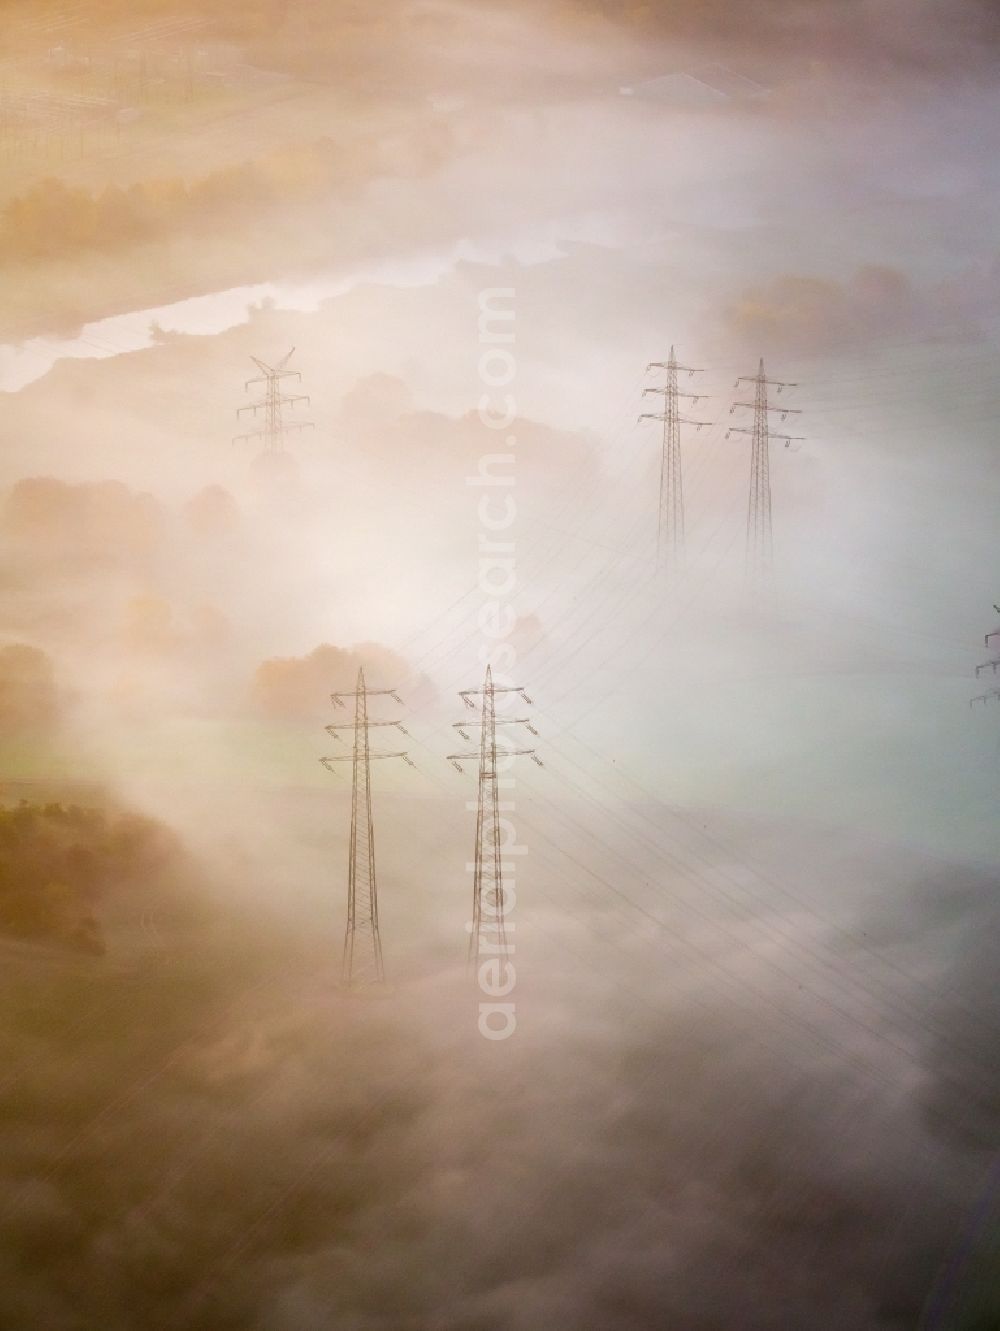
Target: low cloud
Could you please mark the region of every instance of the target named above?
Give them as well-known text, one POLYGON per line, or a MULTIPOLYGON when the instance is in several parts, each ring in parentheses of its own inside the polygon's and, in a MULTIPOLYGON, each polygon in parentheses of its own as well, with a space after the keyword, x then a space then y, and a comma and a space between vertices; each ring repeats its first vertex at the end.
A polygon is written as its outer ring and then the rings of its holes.
MULTIPOLYGON (((519 1030, 502 1050, 481 1040, 460 967, 406 980, 392 999, 347 1007, 331 986, 336 924, 310 917, 298 933, 274 910, 260 929, 235 905, 225 927, 182 939, 165 931, 165 958, 135 975, 110 965, 61 980, 64 1000, 84 1009, 72 1039, 59 1021, 27 1036, 10 1029, 10 1003, 1 1010, 8 1080, 18 1087, 4 1159, 0 1315, 14 1325, 57 1325, 77 1314, 108 1328, 265 1326, 271 1331, 320 1328, 535 1331, 539 1325, 631 1331, 662 1325, 773 1331, 911 1331, 937 1269, 958 1234, 959 1202, 978 1175, 985 1138, 971 1148, 928 1120, 906 1084, 939 1076, 931 1040, 903 1056, 897 1023, 938 1028, 943 1011, 913 1004, 928 986, 905 980, 928 961, 928 937, 913 938, 907 891, 881 904, 882 925, 902 929, 912 950, 878 971, 899 1004, 885 1007, 875 990, 850 1014, 816 1001, 815 950, 832 960, 836 979, 859 997, 865 992, 830 931, 801 919, 781 949, 760 946, 761 918, 735 923, 714 899, 708 913, 732 938, 711 952, 737 983, 721 986, 704 950, 672 951, 670 965, 649 969, 659 940, 613 909, 596 932, 561 912, 559 881, 539 860, 520 910, 519 1030), (864 1030, 874 1022, 881 1035, 873 1056, 864 1030)), ((417 840, 428 903, 447 876, 439 841, 452 816, 423 810, 417 840)), ((416 926, 426 945, 460 953, 460 911, 446 907, 416 926)), ((960 967, 935 977, 934 989, 973 1002, 960 967)), ((880 861, 858 846, 850 857, 856 876, 880 878, 880 861)), ((20 994, 40 976, 15 965, 5 976, 5 994, 20 994)), ((957 1062, 953 1097, 969 1092, 971 1064, 957 1062)), ((684 895, 684 875, 667 873, 659 886, 684 895)), ((135 941, 121 934, 115 954, 127 961, 135 941)), ((941 892, 948 870, 923 890, 941 892)), ((596 812, 602 838, 615 834, 596 812)))

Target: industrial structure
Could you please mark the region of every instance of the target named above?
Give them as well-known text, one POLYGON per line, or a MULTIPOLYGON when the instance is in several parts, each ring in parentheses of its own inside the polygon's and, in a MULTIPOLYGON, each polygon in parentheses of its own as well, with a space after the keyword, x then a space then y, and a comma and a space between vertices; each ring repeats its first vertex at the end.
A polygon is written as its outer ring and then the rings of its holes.
POLYGON ((799 409, 769 405, 767 388, 774 387, 779 395, 785 388, 795 388, 796 384, 768 379, 765 374, 764 361, 761 356, 757 375, 737 378, 735 386, 737 391, 743 383, 754 384, 754 402, 733 402, 730 411, 731 415, 739 408, 753 409, 754 414, 752 427, 731 425, 725 434, 727 439, 734 433, 752 435, 749 499, 746 538, 746 567, 748 577, 758 585, 771 574, 773 558, 772 508, 770 476, 770 441, 781 440, 788 447, 803 437, 775 433, 770 429, 769 412, 778 411, 783 422, 789 414, 800 414, 799 409))
MULTIPOLYGON (((995 678, 1000 670, 1000 654, 976 666, 975 673, 977 679, 989 670, 995 678)), ((980 702, 984 703, 1000 699, 1000 687, 992 687, 984 693, 975 695, 970 701, 970 706, 980 702)), ((1000 627, 995 630, 987 632, 984 636, 984 644, 989 650, 991 641, 996 639, 1000 646, 1000 627)), ((994 605, 994 609, 1000 615, 1000 606, 994 605)))
POLYGON ((706 395, 678 392, 678 372, 687 373, 689 377, 703 371, 677 364, 674 347, 671 346, 667 362, 651 362, 647 367, 647 373, 653 369, 665 369, 667 378, 665 386, 644 388, 643 395, 658 394, 664 397, 663 413, 642 413, 638 420, 657 420, 663 423, 659 492, 657 539, 657 566, 676 569, 683 560, 684 522, 683 476, 680 431, 681 424, 693 425, 699 430, 711 423, 692 419, 679 414, 678 397, 685 397, 693 403, 703 399, 706 395))
POLYGON ((462 739, 471 740, 469 730, 480 728, 479 750, 448 755, 448 760, 461 772, 463 761, 478 761, 478 790, 472 915, 468 948, 468 963, 471 971, 477 969, 481 953, 503 958, 510 951, 505 918, 504 871, 503 846, 500 835, 500 815, 504 807, 500 799, 501 787, 509 788, 514 779, 500 775, 497 761, 527 755, 541 767, 542 762, 533 749, 503 746, 498 755, 497 726, 523 724, 532 735, 538 733, 526 717, 496 719, 496 695, 516 695, 530 706, 531 700, 521 686, 499 686, 494 684, 491 669, 488 665, 482 690, 463 690, 459 695, 467 709, 476 710, 475 698, 482 698, 477 719, 453 723, 462 739))
POLYGON ((349 760, 352 764, 352 795, 348 877, 347 919, 342 960, 342 983, 348 990, 384 985, 385 979, 378 911, 371 787, 371 761, 379 759, 400 758, 410 766, 414 765, 406 752, 371 752, 368 732, 373 725, 394 727, 404 735, 408 733, 399 721, 369 719, 367 703, 370 697, 387 696, 397 703, 402 702, 394 689, 366 689, 363 668, 359 668, 356 691, 332 693, 331 698, 335 706, 344 707, 346 698, 354 698, 354 722, 336 723, 326 726, 327 733, 339 741, 342 730, 353 730, 352 753, 321 758, 323 765, 333 772, 333 763, 349 760))
POLYGON ((295 350, 294 346, 273 368, 254 356, 250 358, 260 371, 259 375, 245 382, 245 392, 258 385, 263 385, 262 397, 237 409, 238 418, 248 413, 256 420, 262 420, 260 428, 235 437, 233 442, 262 441, 264 453, 271 454, 283 452, 286 433, 313 427, 311 421, 286 420, 285 412, 287 408, 293 409, 301 403, 309 404, 310 398, 304 394, 283 392, 282 385, 288 380, 301 381, 300 372, 286 368, 295 350))

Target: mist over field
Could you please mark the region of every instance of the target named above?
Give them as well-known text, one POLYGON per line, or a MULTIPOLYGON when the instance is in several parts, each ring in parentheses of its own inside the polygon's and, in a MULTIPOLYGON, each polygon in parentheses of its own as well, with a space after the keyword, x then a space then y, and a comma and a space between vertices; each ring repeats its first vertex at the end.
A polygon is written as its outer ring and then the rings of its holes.
POLYGON ((1000 1323, 1000 759, 998 561, 997 366, 1000 332, 998 12, 987 2, 756 0, 749 4, 270 3, 11 0, 0 16, 0 1054, 0 1327, 35 1330, 341 1331, 987 1331, 1000 1323), (473 898, 479 730, 457 691, 482 688, 485 666, 520 688, 496 714, 520 755, 504 793, 508 926, 515 977, 509 1038, 483 1038, 480 986, 465 972, 473 898), (371 698, 372 750, 411 758, 371 762, 378 900, 387 985, 352 993, 341 984, 350 848, 353 696, 362 669, 371 698), (681 370, 682 436, 685 556, 676 569, 657 561, 661 436, 655 387, 673 345, 681 370), (745 575, 752 414, 753 410, 759 358, 776 381, 770 450, 774 576, 762 587, 745 575), (261 375, 283 362, 286 435, 267 437, 261 375))

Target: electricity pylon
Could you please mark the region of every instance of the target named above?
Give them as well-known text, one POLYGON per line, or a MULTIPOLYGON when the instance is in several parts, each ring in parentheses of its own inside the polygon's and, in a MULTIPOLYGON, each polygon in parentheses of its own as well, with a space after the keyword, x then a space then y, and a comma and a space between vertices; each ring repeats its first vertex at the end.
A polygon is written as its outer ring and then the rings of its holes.
POLYGON ((768 387, 776 387, 778 395, 786 388, 795 388, 796 384, 767 379, 762 358, 761 356, 757 375, 738 377, 735 386, 737 390, 744 381, 755 385, 755 402, 734 402, 729 410, 732 415, 737 407, 754 409, 753 427, 730 426, 726 434, 727 439, 734 433, 752 435, 750 483, 746 543, 746 564, 748 576, 756 582, 769 575, 772 566, 773 548, 770 474, 770 441, 783 440, 786 447, 804 437, 774 433, 770 428, 768 412, 779 411, 783 422, 789 414, 800 414, 800 410, 781 406, 771 406, 768 402, 768 387))
POLYGON ((263 413, 262 428, 235 437, 233 442, 244 442, 256 439, 263 440, 265 453, 283 452, 285 436, 288 432, 311 428, 314 423, 307 421, 290 421, 285 419, 284 409, 311 401, 307 395, 282 392, 282 382, 289 379, 302 380, 299 372, 286 368, 295 348, 293 347, 274 368, 255 357, 250 358, 262 373, 244 383, 246 392, 256 385, 264 385, 263 397, 237 409, 237 417, 249 412, 256 420, 263 413))
POLYGON ((663 421, 657 538, 657 566, 676 568, 682 562, 684 543, 684 509, 680 428, 681 424, 695 425, 698 430, 712 423, 689 419, 679 414, 678 397, 685 397, 693 403, 704 399, 706 395, 678 392, 677 372, 686 372, 689 377, 704 371, 677 364, 674 347, 670 347, 668 362, 651 362, 647 367, 647 373, 652 369, 666 369, 667 381, 665 387, 646 387, 642 395, 659 394, 665 396, 664 411, 660 413, 641 413, 639 422, 647 419, 663 421))
MULTIPOLYGON (((995 657, 976 666, 975 672, 976 678, 989 669, 995 677, 1000 669, 1000 657, 995 657)), ((982 694, 977 695, 970 699, 970 706, 978 702, 984 703, 995 700, 1000 699, 1000 688, 995 687, 982 694)), ((991 639, 1000 639, 1000 628, 986 633, 984 637, 985 646, 989 648, 991 639)), ((994 605, 994 609, 1000 614, 1000 606, 994 605)))
MULTIPOLYGON (((449 754, 447 759, 461 772, 461 762, 478 760, 478 792, 472 917, 468 953, 468 968, 475 971, 482 951, 503 958, 513 949, 508 945, 503 884, 504 866, 500 836, 501 803, 499 793, 502 778, 498 774, 497 725, 525 725, 531 734, 538 734, 528 718, 496 719, 496 694, 516 694, 530 706, 531 700, 521 686, 495 686, 488 665, 483 690, 462 690, 459 695, 467 709, 476 710, 475 697, 482 696, 480 715, 474 720, 453 723, 462 739, 471 740, 468 731, 478 726, 482 729, 478 752, 449 754), (484 917, 484 900, 488 912, 484 917)), ((544 765, 532 749, 504 747, 500 757, 530 756, 537 765, 544 765)))
POLYGON ((353 728, 353 753, 321 758, 322 764, 332 771, 334 762, 351 760, 353 769, 351 823, 348 876, 348 906, 342 965, 342 983, 347 989, 384 984, 384 969, 378 915, 371 791, 371 761, 399 757, 410 766, 414 765, 406 752, 371 752, 368 732, 372 726, 390 726, 407 735, 405 728, 399 721, 368 719, 367 698, 374 696, 388 696, 401 705, 401 700, 394 689, 370 690, 366 688, 363 669, 359 667, 356 691, 331 693, 334 706, 343 707, 345 698, 355 698, 354 722, 327 725, 327 733, 339 740, 340 731, 353 728))

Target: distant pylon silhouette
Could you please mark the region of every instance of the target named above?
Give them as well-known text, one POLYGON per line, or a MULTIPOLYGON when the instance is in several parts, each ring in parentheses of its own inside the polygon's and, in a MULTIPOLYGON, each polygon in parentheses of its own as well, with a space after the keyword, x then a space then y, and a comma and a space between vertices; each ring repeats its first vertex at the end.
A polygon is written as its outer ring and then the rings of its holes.
MULTIPOLYGON (((995 679, 1000 669, 1000 654, 976 666, 975 673, 977 678, 989 669, 995 679)), ((977 695, 970 699, 970 706, 978 702, 988 703, 987 702, 1000 700, 1000 688, 994 687, 987 692, 977 695)), ((1000 628, 987 632, 984 636, 984 641, 986 648, 990 648, 991 639, 1000 639, 1000 628)), ((994 604, 994 610, 1000 613, 1000 606, 994 604)))
MULTIPOLYGON (((472 917, 468 950, 469 970, 477 968, 481 952, 487 952, 491 956, 505 956, 514 949, 508 942, 505 916, 503 848, 500 837, 500 782, 509 785, 513 778, 504 779, 498 774, 496 729, 498 725, 525 725, 531 734, 538 734, 528 718, 496 719, 496 694, 517 694, 530 706, 531 700, 521 686, 494 686, 491 669, 487 666, 483 690, 462 690, 459 695, 467 708, 475 710, 474 697, 482 696, 480 715, 476 720, 453 723, 463 739, 471 739, 468 731, 477 726, 482 727, 478 752, 448 755, 448 760, 461 772, 461 762, 479 759, 478 792, 472 917)), ((528 756, 541 767, 542 763, 532 749, 513 749, 504 746, 501 757, 528 756)))
POLYGON ((311 401, 307 395, 281 392, 281 383, 287 379, 301 380, 301 373, 286 368, 295 348, 293 347, 274 368, 255 357, 250 358, 262 373, 246 382, 245 391, 258 384, 264 384, 264 394, 262 398, 237 409, 237 417, 249 412, 256 420, 263 413, 263 423, 261 428, 236 437, 234 443, 258 439, 263 441, 264 451, 270 453, 283 451, 286 432, 312 428, 312 422, 285 420, 284 409, 311 401))
POLYGON ((343 707, 345 698, 355 698, 355 721, 326 726, 328 733, 339 740, 341 730, 353 728, 353 753, 322 758, 321 762, 331 771, 334 761, 352 761, 352 799, 348 878, 348 909, 342 961, 342 982, 348 989, 384 984, 384 969, 378 912, 371 791, 371 761, 379 759, 397 757, 414 766, 406 752, 377 753, 370 750, 369 731, 371 726, 392 726, 407 735, 401 723, 387 720, 373 721, 368 716, 367 701, 370 696, 388 696, 400 704, 397 692, 391 689, 366 690, 363 668, 359 668, 356 691, 332 693, 334 705, 343 707))
POLYGON ((684 506, 680 424, 692 424, 699 430, 710 423, 690 419, 679 414, 678 396, 688 398, 693 404, 707 395, 679 393, 677 377, 679 371, 692 375, 704 371, 677 364, 674 347, 670 347, 668 362, 650 362, 646 371, 656 368, 667 370, 667 381, 665 387, 646 387, 642 395, 659 394, 665 397, 663 413, 642 413, 638 420, 650 419, 663 421, 663 435, 661 455, 657 538, 657 567, 677 568, 683 562, 684 540, 684 506))
POLYGON ((752 408, 754 412, 753 427, 730 426, 726 434, 727 439, 734 433, 752 435, 752 445, 746 543, 746 565, 748 577, 757 583, 770 576, 773 560, 773 540, 770 471, 770 440, 782 440, 786 447, 803 437, 773 433, 770 429, 768 413, 773 410, 780 411, 782 421, 790 414, 800 414, 799 409, 768 405, 768 386, 776 387, 779 394, 786 388, 794 388, 796 384, 767 379, 762 356, 757 375, 738 377, 735 388, 746 382, 755 384, 755 402, 734 402, 730 409, 732 415, 737 407, 752 408))

